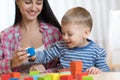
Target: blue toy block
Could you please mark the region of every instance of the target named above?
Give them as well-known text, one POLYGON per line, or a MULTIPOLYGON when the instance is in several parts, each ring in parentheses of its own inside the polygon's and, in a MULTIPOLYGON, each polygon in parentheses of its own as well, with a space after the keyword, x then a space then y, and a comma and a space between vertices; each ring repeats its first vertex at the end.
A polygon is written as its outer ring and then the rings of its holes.
POLYGON ((34 80, 39 80, 37 79, 42 76, 38 75, 35 75, 33 76, 32 76, 34 80))
POLYGON ((17 78, 11 78, 8 80, 20 80, 17 78))
POLYGON ((31 57, 35 55, 35 49, 32 47, 31 47, 26 50, 29 55, 29 57, 31 57))

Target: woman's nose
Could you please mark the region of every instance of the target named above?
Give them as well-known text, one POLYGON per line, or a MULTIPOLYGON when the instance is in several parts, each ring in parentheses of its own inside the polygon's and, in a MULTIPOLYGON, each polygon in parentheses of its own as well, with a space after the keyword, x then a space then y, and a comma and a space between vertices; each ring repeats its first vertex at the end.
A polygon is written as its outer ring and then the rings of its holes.
POLYGON ((31 5, 32 10, 36 10, 36 4, 32 4, 32 7, 31 5))

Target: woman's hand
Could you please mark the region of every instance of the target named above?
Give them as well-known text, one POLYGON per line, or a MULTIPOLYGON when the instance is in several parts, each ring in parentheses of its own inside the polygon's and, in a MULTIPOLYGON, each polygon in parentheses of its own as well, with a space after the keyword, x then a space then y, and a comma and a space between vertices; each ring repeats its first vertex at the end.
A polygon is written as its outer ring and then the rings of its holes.
POLYGON ((11 60, 11 68, 13 68, 19 66, 26 60, 28 56, 26 50, 22 49, 14 51, 13 56, 11 60))
POLYGON ((86 72, 88 72, 90 74, 98 74, 102 72, 99 68, 93 67, 91 67, 87 69, 86 72))
POLYGON ((32 66, 31 66, 29 71, 39 71, 41 73, 45 73, 46 71, 45 67, 41 64, 37 64, 32 66))

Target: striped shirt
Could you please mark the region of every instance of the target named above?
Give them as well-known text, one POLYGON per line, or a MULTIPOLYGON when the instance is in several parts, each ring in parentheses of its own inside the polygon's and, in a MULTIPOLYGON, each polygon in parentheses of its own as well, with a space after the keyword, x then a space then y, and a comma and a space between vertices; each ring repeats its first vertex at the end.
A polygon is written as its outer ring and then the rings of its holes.
MULTIPOLYGON (((0 73, 4 73, 11 72, 10 61, 11 57, 12 59, 13 51, 19 49, 21 46, 21 38, 22 38, 21 36, 20 25, 18 24, 14 26, 12 26, 6 29, 0 33, 0 73)), ((59 30, 53 26, 49 24, 43 23, 41 21, 40 26, 40 32, 42 32, 43 36, 43 42, 46 49, 51 47, 53 43, 54 43, 59 40, 61 40, 61 34, 59 30)))
POLYGON ((107 64, 105 58, 106 60, 106 53, 104 49, 99 47, 97 44, 90 40, 89 41, 88 39, 89 43, 87 46, 81 47, 77 47, 70 49, 66 47, 63 41, 59 41, 54 44, 52 48, 45 50, 41 52, 42 51, 37 52, 36 55, 37 56, 35 62, 38 63, 44 63, 48 62, 57 57, 61 58, 60 59, 60 65, 64 68, 68 68, 71 66, 69 65, 71 61, 82 60, 83 64, 83 72, 87 70, 85 69, 87 69, 94 66, 95 67, 99 68, 100 69, 105 72, 110 70, 109 69, 109 68, 107 64))

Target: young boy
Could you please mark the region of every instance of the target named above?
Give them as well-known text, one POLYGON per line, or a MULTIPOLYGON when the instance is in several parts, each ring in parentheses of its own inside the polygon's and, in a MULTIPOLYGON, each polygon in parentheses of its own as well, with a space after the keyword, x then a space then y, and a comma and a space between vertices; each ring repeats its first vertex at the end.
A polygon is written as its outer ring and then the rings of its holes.
POLYGON ((88 39, 88 37, 91 31, 92 27, 92 19, 90 13, 85 9, 81 7, 76 7, 67 11, 63 17, 61 22, 62 28, 62 35, 63 41, 60 41, 56 43, 52 46, 53 47, 47 50, 45 50, 42 52, 40 51, 36 53, 36 56, 32 57, 33 61, 34 59, 36 63, 45 63, 50 61, 57 57, 61 58, 60 59, 60 64, 62 67, 63 68, 69 68, 70 66, 70 64, 69 64, 71 61, 82 60, 83 64, 83 72, 85 72, 85 71, 91 74, 96 74, 101 72, 102 71, 104 72, 109 71, 109 68, 107 64, 105 59, 106 57, 106 53, 104 49, 100 48, 97 44, 92 41, 88 39))

